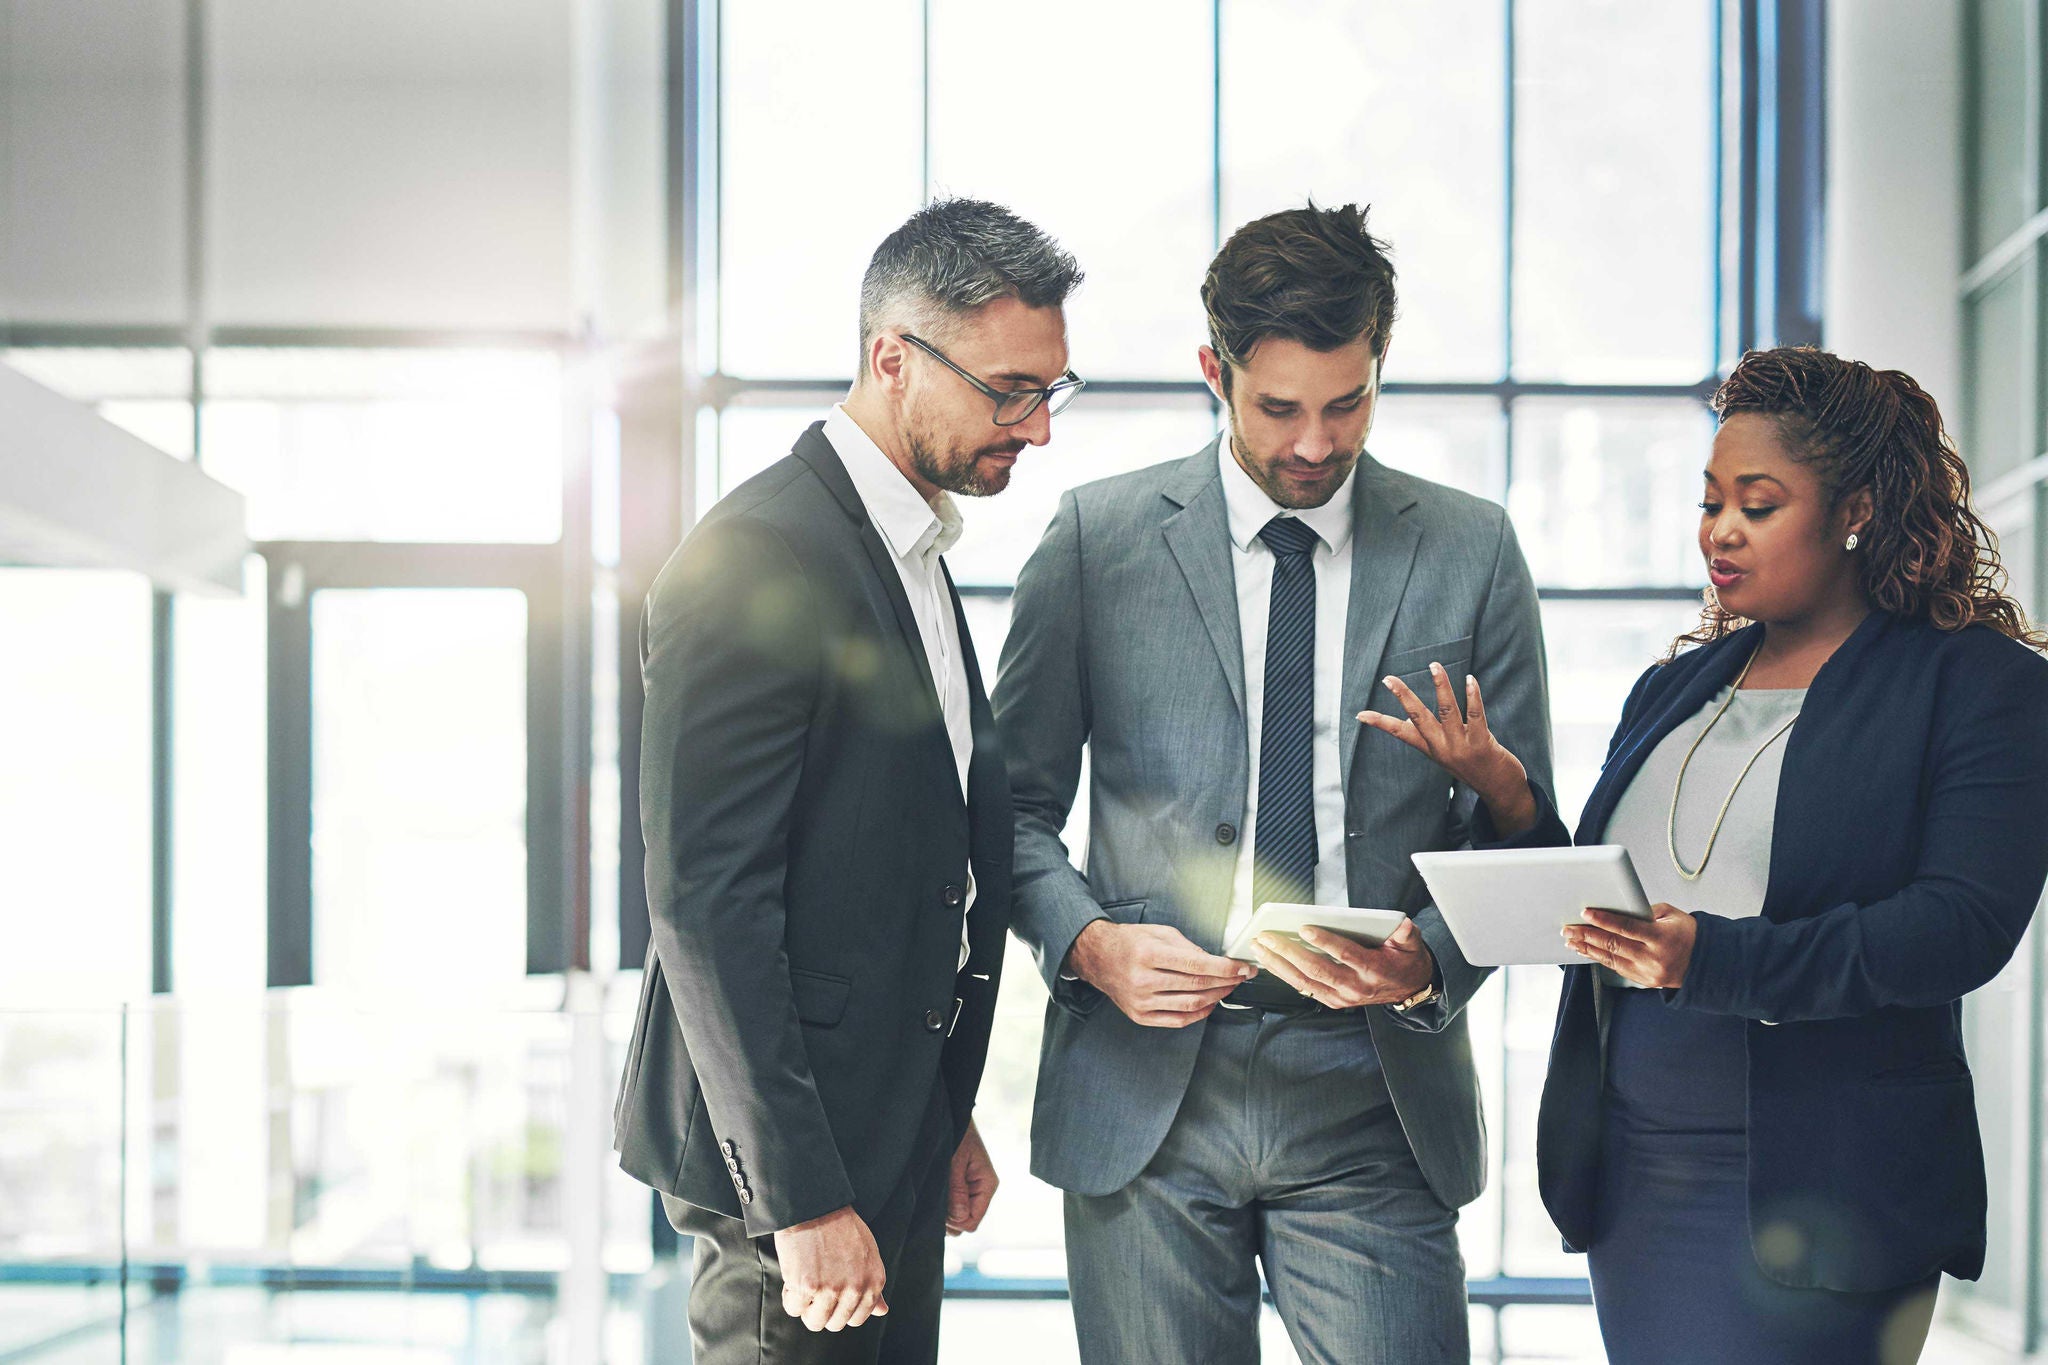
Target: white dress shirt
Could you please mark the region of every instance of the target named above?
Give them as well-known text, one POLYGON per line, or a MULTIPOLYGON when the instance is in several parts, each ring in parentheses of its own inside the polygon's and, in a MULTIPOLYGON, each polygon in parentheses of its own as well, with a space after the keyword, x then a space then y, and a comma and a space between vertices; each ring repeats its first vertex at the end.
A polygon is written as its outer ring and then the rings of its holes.
POLYGON ((1224 942, 1229 942, 1253 915, 1253 869, 1257 843, 1257 806, 1267 644, 1274 555, 1258 534, 1275 515, 1299 517, 1320 539, 1311 553, 1316 593, 1313 696, 1312 785, 1318 856, 1314 879, 1315 903, 1325 906, 1349 905, 1345 836, 1345 796, 1339 758, 1342 667, 1351 574, 1354 470, 1323 507, 1290 511, 1275 504, 1236 462, 1227 436, 1217 447, 1226 504, 1244 660, 1246 717, 1249 746, 1248 788, 1224 942))
MULTIPOLYGON (((972 754, 971 712, 967 677, 957 621, 941 566, 941 555, 958 541, 964 524, 952 497, 942 489, 929 503, 840 405, 834 405, 824 424, 824 434, 843 463, 875 527, 894 559, 919 632, 938 696, 964 800, 972 754)), ((960 968, 966 966, 968 951, 965 917, 975 901, 976 887, 970 865, 964 899, 960 968)))

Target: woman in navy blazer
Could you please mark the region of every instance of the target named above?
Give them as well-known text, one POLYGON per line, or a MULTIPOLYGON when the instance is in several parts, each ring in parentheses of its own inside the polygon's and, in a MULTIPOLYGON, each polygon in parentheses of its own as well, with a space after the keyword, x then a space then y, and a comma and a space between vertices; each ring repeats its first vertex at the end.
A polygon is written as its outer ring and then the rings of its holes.
MULTIPOLYGON (((2048 665, 2005 584, 1991 538, 1968 507, 1968 477, 1930 398, 1909 378, 1801 347, 1747 355, 1714 397, 1720 416, 1698 536, 1714 585, 1702 625, 1635 683, 1575 842, 1602 843, 1624 801, 1655 802, 1658 837, 1630 847, 1638 868, 1698 878, 1750 782, 1760 903, 1733 915, 1660 903, 1648 923, 1591 910, 1565 937, 1588 963, 1567 967, 1537 1132, 1540 1191, 1570 1250, 1587 1251, 1603 1335, 1613 1362, 1894 1362, 1918 1359, 1940 1273, 1976 1279, 1986 1256, 1986 1184, 1960 1002, 2009 961, 2048 880, 2048 665), (1688 790, 1686 766, 1737 697, 1797 712, 1742 741, 1740 776, 1688 790), (1756 771, 1777 746, 1776 797, 1758 796, 1756 771), (1676 813, 1702 803, 1688 839, 1676 813), (1648 766, 1680 781, 1636 784, 1648 766), (1719 804, 1704 851, 1697 835, 1719 804)), ((1406 720, 1367 712, 1360 719, 1427 752, 1482 793, 1495 845, 1570 843, 1561 822, 1488 732, 1475 681, 1462 714, 1440 670, 1435 711, 1400 689, 1406 720)))

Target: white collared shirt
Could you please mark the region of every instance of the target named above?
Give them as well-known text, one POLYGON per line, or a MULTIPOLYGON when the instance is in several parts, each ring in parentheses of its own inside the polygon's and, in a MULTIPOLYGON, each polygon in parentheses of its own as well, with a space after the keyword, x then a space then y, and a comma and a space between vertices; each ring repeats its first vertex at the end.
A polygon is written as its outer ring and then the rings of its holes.
MULTIPOLYGON (((876 529, 895 562, 920 635, 950 741, 964 801, 973 744, 968 683, 956 616, 941 565, 941 555, 958 541, 964 524, 951 495, 942 490, 928 503, 842 406, 836 403, 824 421, 824 433, 846 469, 876 529)), ((976 888, 970 865, 965 892, 960 966, 964 968, 968 955, 965 915, 975 902, 976 888)))
POLYGON ((1354 468, 1327 503, 1318 508, 1291 510, 1277 506, 1236 462, 1227 433, 1218 444, 1222 486, 1226 504, 1244 661, 1246 717, 1249 746, 1248 786, 1224 942, 1228 943, 1253 914, 1253 864, 1257 843, 1257 801, 1268 629, 1274 556, 1258 534, 1275 515, 1298 516, 1320 539, 1312 552, 1316 596, 1313 694, 1312 785, 1318 856, 1314 880, 1315 903, 1326 906, 1348 906, 1343 776, 1340 767, 1342 661, 1351 575, 1354 468))

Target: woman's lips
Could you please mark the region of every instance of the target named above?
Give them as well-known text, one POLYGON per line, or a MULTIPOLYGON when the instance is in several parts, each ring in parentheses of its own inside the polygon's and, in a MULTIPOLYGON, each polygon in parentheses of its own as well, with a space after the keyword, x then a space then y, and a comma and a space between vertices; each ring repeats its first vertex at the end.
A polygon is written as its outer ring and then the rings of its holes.
POLYGON ((1725 589, 1738 582, 1745 576, 1745 572, 1723 561, 1716 560, 1709 564, 1709 578, 1716 589, 1725 589))

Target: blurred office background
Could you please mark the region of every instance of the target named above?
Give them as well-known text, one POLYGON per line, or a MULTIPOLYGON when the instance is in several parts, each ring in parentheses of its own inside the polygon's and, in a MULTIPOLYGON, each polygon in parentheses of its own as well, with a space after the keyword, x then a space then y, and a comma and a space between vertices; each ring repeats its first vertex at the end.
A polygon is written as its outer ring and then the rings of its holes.
MULTIPOLYGON (((773 458, 843 390, 854 362, 856 281, 875 242, 931 193, 1004 200, 1071 245, 1091 277, 1070 310, 1073 365, 1092 385, 950 557, 990 666, 1006 629, 1009 587, 1064 486, 1196 450, 1217 424, 1195 371, 1201 270, 1234 224, 1302 200, 1369 202, 1401 270, 1402 305, 1373 452, 1509 506, 1543 592, 1563 805, 1577 809, 1630 680, 1696 612, 1696 480, 1712 431, 1702 399, 1745 347, 1808 340, 1915 373, 1944 405, 2024 599, 2040 603, 2048 381, 2044 366, 2044 10, 2021 0, 1058 0, 1022 8, 943 0, 0 0, 0 1063, 0 1362, 612 1363, 686 1360, 677 1241, 609 1154, 610 1103, 648 939, 637 832, 635 616, 643 589, 698 512, 773 458)), ((1579 1261, 1562 1254, 1533 1189, 1533 1117, 1556 988, 1550 969, 1509 971, 1473 1006, 1497 1170, 1462 1222, 1479 1359, 1599 1359, 1579 1261)), ((1990 1163, 1993 1249, 1981 1284, 1946 1284, 1932 1360, 2014 1360, 2043 1330, 2043 960, 2039 932, 1969 1010, 1990 1163)), ((1071 1360, 1056 1193, 1028 1178, 1025 1138, 1044 992, 1018 953, 979 1115, 1007 1182, 982 1232, 952 1244, 949 1361, 1071 1360)))

